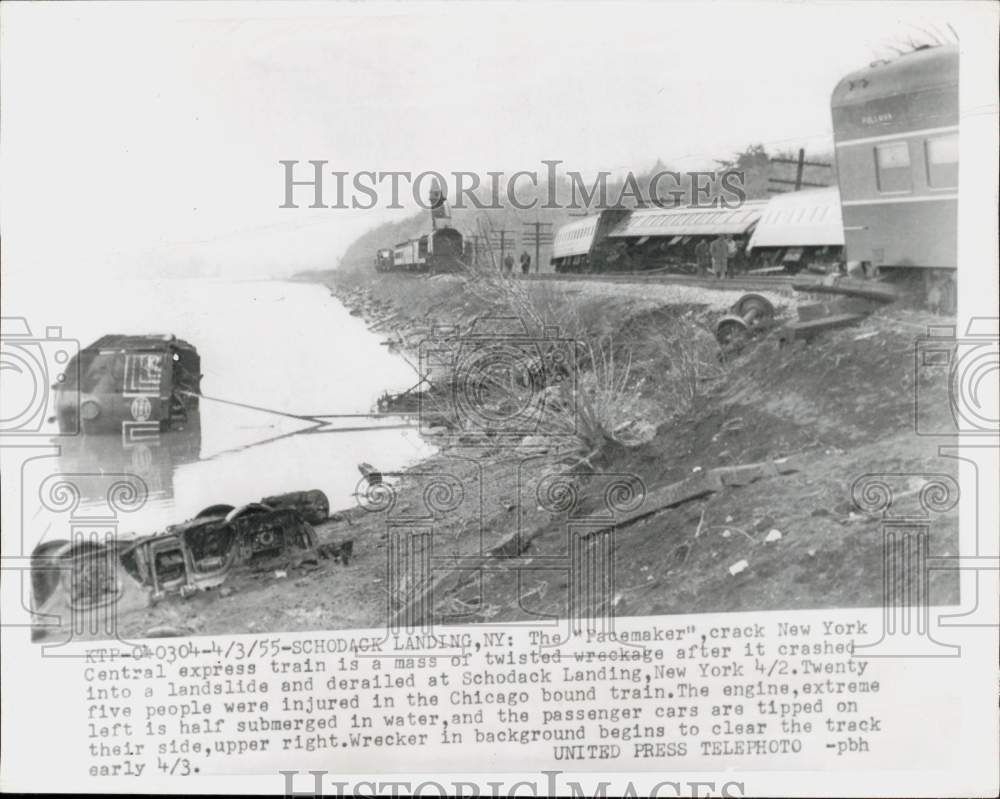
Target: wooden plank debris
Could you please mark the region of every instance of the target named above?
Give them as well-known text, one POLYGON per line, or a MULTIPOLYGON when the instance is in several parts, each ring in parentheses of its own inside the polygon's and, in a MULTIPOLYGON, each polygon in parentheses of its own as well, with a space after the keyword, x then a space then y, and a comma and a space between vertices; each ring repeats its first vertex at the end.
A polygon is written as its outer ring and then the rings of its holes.
POLYGON ((886 283, 870 280, 863 280, 836 275, 828 275, 820 277, 801 276, 792 281, 792 288, 798 291, 814 293, 829 293, 875 300, 886 303, 891 303, 900 297, 898 289, 886 283))
POLYGON ((779 340, 782 345, 798 340, 808 340, 819 334, 827 331, 857 324, 867 318, 869 314, 841 314, 809 320, 791 323, 784 326, 779 333, 779 340))
MULTIPOLYGON (((662 511, 728 488, 744 486, 762 479, 798 472, 800 468, 797 458, 788 457, 779 459, 729 467, 719 467, 698 472, 682 480, 651 492, 638 510, 618 518, 611 525, 588 532, 587 538, 610 530, 619 530, 662 511)), ((527 534, 517 530, 505 537, 483 556, 474 558, 457 558, 453 569, 427 581, 427 585, 420 589, 408 604, 394 613, 391 622, 392 628, 423 623, 435 604, 435 597, 440 598, 447 592, 454 590, 471 576, 484 570, 497 569, 500 561, 517 558, 544 529, 538 528, 527 534), (414 609, 423 609, 420 618, 412 618, 414 609)))

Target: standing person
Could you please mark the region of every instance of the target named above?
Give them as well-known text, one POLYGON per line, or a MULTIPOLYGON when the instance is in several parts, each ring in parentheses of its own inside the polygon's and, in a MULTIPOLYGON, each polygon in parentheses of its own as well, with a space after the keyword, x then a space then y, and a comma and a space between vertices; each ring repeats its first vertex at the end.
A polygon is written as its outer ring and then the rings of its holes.
POLYGON ((520 262, 522 274, 528 274, 530 271, 531 261, 531 257, 529 253, 525 250, 523 250, 520 256, 520 262))
POLYGON ((504 259, 503 264, 505 273, 511 274, 513 269, 514 263, 514 259, 512 253, 507 253, 504 259))
POLYGON ((749 270, 749 255, 746 249, 746 242, 742 243, 734 243, 733 263, 733 267, 732 271, 734 276, 744 274, 749 270))
POLYGON ((735 276, 738 263, 736 256, 737 254, 737 246, 731 235, 726 235, 726 241, 728 253, 728 261, 727 276, 730 277, 735 276))
POLYGON ((720 235, 710 244, 710 250, 713 268, 718 279, 726 279, 728 271, 728 265, 729 251, 728 244, 724 236, 720 235))
POLYGON ((711 263, 710 246, 706 238, 702 238, 695 247, 695 253, 699 275, 704 277, 708 273, 711 263))

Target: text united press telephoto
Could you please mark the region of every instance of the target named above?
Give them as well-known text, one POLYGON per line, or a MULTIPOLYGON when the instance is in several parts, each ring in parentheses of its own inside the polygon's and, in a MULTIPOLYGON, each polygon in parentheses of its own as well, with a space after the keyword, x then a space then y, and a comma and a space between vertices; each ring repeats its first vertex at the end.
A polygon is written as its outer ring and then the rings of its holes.
POLYGON ((0 248, 0 495, 1 789, 14 792, 370 796, 995 796, 1000 790, 1000 522, 996 496, 1000 443, 997 186, 1000 6, 986 2, 473 2, 4 3, 0 10, 0 248))

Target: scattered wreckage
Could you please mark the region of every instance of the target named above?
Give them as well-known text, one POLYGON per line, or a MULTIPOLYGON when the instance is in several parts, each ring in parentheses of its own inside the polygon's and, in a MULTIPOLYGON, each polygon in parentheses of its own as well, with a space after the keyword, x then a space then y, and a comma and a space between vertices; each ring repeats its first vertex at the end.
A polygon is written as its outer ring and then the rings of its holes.
POLYGON ((238 508, 222 504, 209 506, 188 521, 167 527, 165 531, 132 539, 80 539, 43 542, 32 554, 32 605, 38 618, 64 613, 81 614, 113 606, 117 613, 141 608, 171 596, 185 597, 221 585, 234 571, 242 568, 264 569, 283 563, 330 558, 347 565, 353 546, 351 541, 320 544, 314 526, 329 519, 329 502, 323 491, 311 490, 273 496, 238 508))
MULTIPOLYGON (((823 301, 798 306, 798 320, 785 322, 778 332, 779 344, 783 345, 800 340, 808 340, 823 332, 859 323, 880 308, 901 298, 899 290, 894 285, 874 280, 862 280, 831 273, 823 277, 807 276, 799 278, 792 283, 793 290, 824 296, 823 301)), ((749 293, 742 296, 716 324, 715 336, 723 351, 739 350, 751 339, 779 326, 776 319, 775 308, 769 300, 760 294, 749 293)))
POLYGON ((741 297, 731 309, 730 313, 719 320, 716 325, 716 339, 722 347, 732 346, 754 335, 765 332, 773 326, 775 317, 775 309, 769 300, 760 294, 750 293, 741 297))

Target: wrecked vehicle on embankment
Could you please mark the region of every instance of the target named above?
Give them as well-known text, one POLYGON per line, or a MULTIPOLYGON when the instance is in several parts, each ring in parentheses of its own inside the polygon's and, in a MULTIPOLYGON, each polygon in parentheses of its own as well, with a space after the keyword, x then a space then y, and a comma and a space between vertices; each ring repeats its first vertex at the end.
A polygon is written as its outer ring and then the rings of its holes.
POLYGON ((352 549, 350 542, 320 546, 314 526, 329 519, 329 503, 323 491, 311 490, 273 496, 241 507, 220 504, 207 507, 190 520, 167 527, 166 531, 130 539, 79 537, 74 541, 58 540, 41 543, 32 553, 32 609, 37 621, 36 635, 52 624, 65 625, 72 619, 73 628, 99 630, 96 620, 113 620, 114 615, 142 608, 171 596, 184 597, 221 585, 236 569, 265 569, 291 561, 320 556, 337 558, 345 565, 352 549), (90 617, 89 624, 79 625, 85 617, 90 617))

